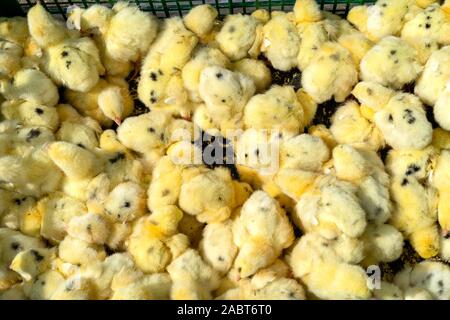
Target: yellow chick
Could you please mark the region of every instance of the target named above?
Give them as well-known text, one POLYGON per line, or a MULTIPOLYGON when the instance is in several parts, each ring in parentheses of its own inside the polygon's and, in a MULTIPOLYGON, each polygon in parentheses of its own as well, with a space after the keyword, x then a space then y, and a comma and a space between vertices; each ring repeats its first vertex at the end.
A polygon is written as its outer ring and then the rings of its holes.
POLYGON ((45 50, 43 64, 43 68, 56 84, 61 85, 75 91, 86 92, 90 91, 97 83, 100 75, 104 74, 104 68, 100 61, 99 52, 94 41, 90 38, 86 37, 72 40, 67 40, 59 44, 50 47, 45 50))
POLYGON ((89 243, 80 239, 74 238, 70 236, 66 236, 59 244, 58 250, 58 254, 61 259, 66 262, 73 264, 87 265, 95 261, 101 261, 105 259, 106 255, 103 246, 99 246, 94 244, 89 243))
POLYGON ((438 208, 438 222, 442 229, 443 234, 445 237, 450 229, 450 208, 447 203, 446 199, 448 194, 448 176, 450 171, 448 166, 450 162, 450 152, 447 150, 442 150, 436 162, 436 166, 433 173, 432 183, 437 189, 439 193, 438 208))
POLYGON ((423 72, 417 81, 414 92, 419 96, 424 103, 431 106, 435 105, 440 95, 445 89, 449 78, 450 80, 450 46, 446 46, 432 53, 425 66, 423 72))
POLYGON ((78 146, 82 148, 86 148, 90 150, 93 150, 99 146, 99 142, 97 136, 97 132, 85 125, 68 121, 64 121, 61 125, 59 129, 56 134, 57 140, 62 141, 69 142, 78 146))
POLYGON ((221 67, 226 68, 228 67, 230 63, 228 58, 218 49, 205 46, 198 46, 193 53, 192 59, 185 64, 182 70, 181 76, 182 76, 183 83, 187 90, 188 90, 190 99, 195 102, 200 102, 199 89, 200 76, 203 69, 209 66, 213 66, 213 65, 221 67))
POLYGON ((15 73, 21 69, 22 65, 21 60, 23 53, 23 49, 18 45, 12 42, 4 40, 0 40, 0 76, 2 77, 11 78, 15 73))
POLYGON ((232 267, 236 269, 240 277, 245 278, 251 276, 260 269, 272 264, 285 248, 289 247, 294 242, 294 236, 293 229, 283 209, 279 206, 278 202, 263 191, 255 191, 244 204, 239 216, 233 221, 233 233, 234 243, 239 247, 239 251, 232 267))
MULTIPOLYGON (((320 22, 316 23, 302 23, 297 26, 301 42, 297 58, 298 68, 303 71, 312 61, 318 53, 318 51, 323 44, 329 41, 329 35, 326 29, 325 23, 320 22)), ((301 2, 300 0, 295 3, 301 2)))
POLYGON ((418 13, 413 19, 405 23, 401 33, 401 38, 407 42, 417 50, 419 57, 419 61, 423 64, 425 64, 430 56, 434 51, 438 50, 441 45, 450 45, 450 17, 441 8, 439 4, 435 3, 428 7, 423 11, 418 13))
POLYGON ((197 220, 208 223, 225 221, 230 215, 232 210, 235 205, 235 193, 230 171, 225 168, 218 167, 213 170, 201 168, 186 169, 183 173, 183 177, 178 202, 181 209, 187 213, 196 216, 197 220))
POLYGON ((421 149, 427 146, 432 141, 432 125, 427 119, 425 111, 419 98, 414 95, 405 93, 399 93, 392 97, 384 108, 375 114, 374 119, 375 123, 382 133, 387 143, 395 149, 421 149))
POLYGON ((27 297, 32 300, 50 300, 55 292, 60 286, 64 284, 65 280, 62 274, 57 271, 51 270, 47 270, 47 271, 37 276, 35 280, 30 282, 25 286, 24 291, 27 297))
POLYGON ((5 40, 16 44, 23 47, 27 41, 30 35, 29 33, 27 20, 25 17, 21 17, 17 16, 18 17, 0 17, 0 38, 5 39, 5 40))
POLYGON ((372 150, 379 150, 385 145, 384 138, 379 129, 362 116, 361 111, 358 104, 354 101, 350 101, 338 108, 332 117, 331 122, 330 130, 337 143, 341 144, 364 145, 368 146, 372 150))
POLYGON ((351 91, 353 87, 358 81, 358 72, 349 51, 337 43, 327 42, 320 47, 315 57, 307 67, 303 70, 302 79, 302 85, 305 91, 313 98, 316 103, 321 103, 333 98, 338 102, 344 101, 351 91))
POLYGON ((67 227, 72 218, 87 213, 87 209, 83 202, 59 192, 55 192, 40 200, 37 205, 37 209, 42 219, 40 231, 42 237, 43 237, 54 243, 61 241, 67 235, 67 227))
POLYGON ((334 174, 340 179, 350 181, 358 186, 357 195, 360 200, 362 208, 366 211, 368 221, 377 225, 383 224, 390 218, 391 214, 392 205, 390 201, 389 190, 390 180, 388 174, 385 172, 383 163, 375 151, 370 150, 363 148, 359 149, 348 145, 338 145, 333 150, 333 160, 334 174))
POLYGON ((348 15, 348 20, 352 23, 372 41, 376 42, 387 36, 394 35, 398 35, 400 32, 405 20, 405 16, 408 12, 411 2, 410 0, 402 0, 398 1, 392 0, 378 0, 374 5, 368 6, 357 6, 351 9, 348 15))
POLYGON ((147 12, 141 11, 138 6, 125 2, 120 1, 113 6, 114 15, 109 22, 107 30, 104 36, 106 45, 105 49, 106 53, 114 59, 124 62, 129 61, 136 61, 144 56, 147 52, 151 44, 155 38, 158 30, 158 22, 156 18, 147 12))
POLYGON ((0 175, 3 181, 1 183, 2 188, 11 189, 22 194, 27 195, 40 197, 44 194, 55 191, 59 188, 62 176, 60 172, 51 160, 41 148, 37 148, 33 150, 22 155, 6 156, 0 158, 0 175))
POLYGON ((216 66, 211 66, 203 69, 200 75, 199 84, 199 95, 205 103, 208 112, 214 122, 221 130, 225 135, 227 129, 239 128, 243 110, 247 102, 253 95, 255 91, 255 86, 251 78, 239 73, 235 73, 226 69, 216 66))
POLYGON ((261 48, 261 52, 263 52, 274 68, 283 71, 287 71, 297 66, 297 57, 300 45, 300 38, 298 35, 295 25, 290 21, 286 15, 271 16, 273 17, 263 26, 263 40, 261 48))
POLYGON ((436 196, 432 190, 424 188, 419 181, 414 178, 398 176, 393 178, 391 186, 391 195, 394 202, 394 209, 392 213, 391 224, 398 228, 411 243, 413 247, 422 258, 429 258, 438 254, 439 248, 439 236, 436 224, 435 199, 436 196))
POLYGON ((264 62, 254 59, 247 58, 237 61, 232 64, 231 68, 234 72, 238 72, 247 76, 252 79, 255 85, 256 92, 260 93, 265 91, 270 85, 272 80, 271 73, 269 69, 264 62))
POLYGON ((39 105, 41 104, 49 107, 53 107, 57 104, 59 97, 57 88, 49 78, 41 71, 32 69, 22 69, 15 74, 11 81, 5 80, 0 80, 0 92, 6 99, 10 100, 19 99, 27 101, 31 103, 39 105))
POLYGON ((106 243, 110 235, 110 221, 102 215, 89 212, 85 214, 72 217, 68 223, 67 228, 67 234, 72 237, 78 239, 82 240, 89 243, 99 245, 106 243))
POLYGON ((295 21, 297 23, 312 22, 316 22, 322 20, 322 14, 318 5, 316 1, 310 0, 296 0, 293 9, 295 21))
POLYGON ((146 199, 144 190, 137 184, 132 182, 123 182, 112 189, 105 201, 105 210, 107 215, 115 222, 129 222, 144 214, 146 210, 146 199))
POLYGON ((371 293, 368 287, 368 279, 364 270, 359 266, 349 263, 340 256, 333 244, 333 240, 328 240, 313 232, 305 235, 296 243, 288 257, 288 261, 295 276, 300 279, 305 284, 308 291, 320 299, 366 299, 370 297, 371 293))
POLYGON ((50 158, 64 173, 69 178, 79 180, 88 178, 92 178, 100 172, 103 166, 101 162, 95 154, 88 150, 68 142, 64 142, 52 142, 47 148, 47 152, 50 158), (83 166, 78 165, 83 162, 83 166))
POLYGON ((438 99, 433 109, 434 115, 436 121, 442 128, 446 130, 450 130, 450 118, 448 114, 448 108, 450 101, 450 86, 449 86, 440 94, 438 99))
POLYGON ((85 93, 67 89, 64 94, 65 99, 79 111, 83 115, 92 117, 102 125, 106 127, 111 125, 113 121, 121 122, 121 120, 130 114, 134 107, 127 83, 122 79, 114 77, 109 77, 104 79, 100 79, 96 85, 89 91, 85 93))
POLYGON ((199 250, 202 256, 208 264, 209 264, 216 270, 222 274, 224 274, 228 272, 232 266, 235 257, 238 251, 238 247, 233 243, 232 221, 228 220, 220 223, 213 223, 207 224, 203 231, 203 236, 199 246, 199 250))
POLYGON ((220 282, 219 274, 206 263, 203 260, 197 251, 193 249, 188 249, 187 251, 172 262, 167 268, 167 270, 173 282, 170 297, 175 300, 184 299, 212 299, 212 294, 210 293, 219 286, 220 282))
POLYGON ((161 31, 144 59, 140 74, 141 76, 138 86, 138 95, 140 100, 149 108, 156 106, 160 103, 164 103, 170 105, 179 105, 185 103, 185 101, 170 96, 170 80, 179 78, 182 84, 180 75, 182 69, 191 57, 192 52, 197 44, 198 38, 184 26, 182 19, 178 17, 174 17, 165 20, 161 31))
POLYGON ((41 48, 45 48, 56 45, 62 42, 68 38, 75 36, 75 33, 71 32, 67 29, 62 21, 57 20, 48 12, 44 8, 41 3, 38 3, 28 10, 27 19, 29 28, 29 32, 31 36, 41 48))
POLYGON ((253 58, 257 58, 258 53, 256 55, 249 54, 253 48, 259 47, 260 43, 256 35, 256 30, 259 24, 259 21, 250 15, 245 15, 238 13, 227 16, 221 29, 216 36, 216 40, 218 43, 221 50, 230 60, 234 61, 242 59, 249 55, 253 58))
POLYGON ((361 105, 361 113, 366 108, 367 112, 362 114, 369 120, 373 122, 374 113, 382 109, 387 105, 389 101, 394 95, 395 91, 389 88, 383 86, 377 83, 373 82, 362 81, 357 84, 354 88, 352 92, 353 96, 358 100, 361 105))
POLYGON ((14 258, 10 265, 10 269, 18 273, 25 281, 29 281, 36 277, 45 271, 49 268, 51 259, 55 254, 55 250, 51 249, 40 249, 36 248, 19 252, 14 258))
POLYGON ((189 11, 187 15, 183 17, 183 21, 186 27, 197 35, 201 39, 210 33, 214 26, 214 24, 218 15, 216 8, 209 4, 202 4, 194 7, 189 11))
POLYGON ((34 103, 26 101, 14 100, 6 101, 1 105, 1 112, 5 119, 10 120, 16 120, 20 123, 25 126, 40 126, 48 128, 52 131, 56 131, 60 123, 58 114, 56 108, 43 105, 38 105, 34 103))
POLYGON ((361 78, 365 81, 375 82, 384 86, 400 90, 403 86, 416 80, 423 68, 418 59, 417 51, 402 39, 393 36, 389 36, 384 38, 373 47, 367 53, 361 61, 360 67, 361 71, 361 78))
POLYGON ((291 86, 280 86, 274 85, 264 93, 255 95, 249 100, 244 109, 243 121, 246 129, 260 129, 272 130, 278 130, 284 133, 294 135, 302 131, 304 127, 304 114, 303 107, 298 100, 295 92, 291 86))

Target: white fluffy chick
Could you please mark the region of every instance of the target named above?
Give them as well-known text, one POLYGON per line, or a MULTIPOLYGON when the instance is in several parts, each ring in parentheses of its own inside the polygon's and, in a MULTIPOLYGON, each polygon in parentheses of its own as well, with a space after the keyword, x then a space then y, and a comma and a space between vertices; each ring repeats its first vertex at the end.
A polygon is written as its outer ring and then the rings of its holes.
POLYGON ((380 111, 375 114, 374 119, 377 126, 383 134, 387 143, 395 149, 406 149, 410 148, 421 149, 427 146, 432 141, 432 125, 427 119, 425 111, 419 98, 411 94, 403 93, 399 93, 390 99, 387 105, 380 111))
POLYGON ((312 22, 316 22, 322 19, 322 13, 316 1, 310 0, 296 0, 294 6, 293 10, 295 22, 297 23, 312 22))
MULTIPOLYGON (((216 40, 218 43, 221 50, 233 61, 242 59, 248 56, 253 46, 259 47, 259 44, 256 35, 256 30, 258 26, 258 20, 250 15, 244 15, 240 13, 227 16, 220 31, 216 36, 216 40)), ((257 55, 252 57, 257 59, 257 55)))
POLYGON ((405 16, 408 12, 409 8, 412 4, 410 0, 378 0, 373 6, 357 6, 351 9, 348 16, 348 20, 352 23, 357 26, 360 31, 366 34, 369 39, 376 42, 387 36, 394 35, 398 35, 400 32, 405 20, 405 16))
POLYGON ((255 91, 255 86, 252 79, 240 73, 231 71, 217 66, 211 66, 203 69, 200 75, 199 88, 199 95, 205 103, 208 112, 214 122, 224 132, 228 129, 240 128, 240 121, 242 117, 244 107, 249 99, 252 97, 255 91))
POLYGON ((408 266, 398 273, 396 275, 393 282, 398 285, 401 289, 411 292, 410 288, 417 288, 422 289, 421 296, 425 298, 429 294, 433 299, 448 300, 450 296, 450 268, 445 263, 434 261, 423 261, 412 267, 408 266))
POLYGON ((357 194, 357 187, 351 183, 339 180, 331 176, 319 176, 313 184, 303 194, 296 205, 294 216, 296 221, 300 222, 302 228, 307 232, 316 232, 328 238, 332 238, 344 234, 350 237, 358 237, 363 233, 367 224, 365 211, 361 206, 357 194))
POLYGON ((349 51, 337 43, 327 42, 321 46, 315 57, 307 67, 303 70, 302 77, 302 85, 305 91, 313 98, 316 103, 321 103, 333 98, 338 102, 344 101, 351 91, 354 86, 358 81, 358 72, 349 51))
POLYGON ((174 105, 185 103, 185 98, 179 96, 184 89, 182 88, 181 71, 184 66, 189 60, 193 50, 197 44, 198 38, 184 26, 182 19, 178 17, 175 17, 165 20, 161 31, 145 57, 141 70, 141 77, 138 86, 138 92, 139 98, 149 109, 159 104, 174 105), (170 92, 170 82, 179 77, 179 87, 175 90, 179 92, 173 96, 173 92, 170 92))
POLYGON ((11 80, 0 80, 0 92, 7 100, 21 99, 36 104, 40 104, 52 107, 56 105, 59 99, 58 91, 57 88, 49 78, 41 71, 32 69, 23 69, 18 71, 11 80))
POLYGON ((425 104, 432 106, 435 105, 440 95, 445 89, 450 77, 450 45, 432 53, 426 64, 422 74, 416 83, 415 90, 415 94, 419 96, 425 104))
POLYGON ((264 191, 255 191, 244 204, 240 214, 233 224, 233 232, 234 242, 239 248, 239 252, 234 263, 234 267, 238 272, 240 277, 244 278, 252 275, 260 269, 272 264, 281 253, 282 250, 290 246, 294 240, 294 236, 293 229, 285 213, 276 200, 272 198, 264 191))
POLYGON ((203 260, 197 251, 193 249, 188 249, 187 251, 172 262, 167 268, 167 270, 171 277, 173 283, 171 291, 171 299, 212 299, 212 291, 218 287, 220 283, 220 275, 206 263, 203 260))
POLYGON ((440 8, 439 4, 435 3, 416 15, 413 19, 405 23, 401 33, 401 38, 406 41, 418 51, 419 60, 422 64, 426 63, 432 52, 438 50, 441 45, 450 45, 450 17, 440 8))
POLYGON ((266 56, 274 68, 283 71, 287 71, 297 66, 297 57, 300 45, 300 38, 295 26, 284 13, 272 17, 270 21, 263 26, 263 40, 261 50, 266 56))
POLYGON ((200 102, 199 89, 200 76, 203 69, 209 66, 217 66, 225 68, 229 67, 229 60, 219 49, 213 48, 206 46, 198 46, 193 53, 193 56, 191 60, 185 64, 182 70, 182 77, 183 83, 189 93, 191 100, 195 102, 200 102))
POLYGON ((361 73, 361 78, 365 81, 371 81, 395 89, 400 89, 405 85, 415 81, 421 72, 423 68, 418 59, 417 51, 402 39, 393 36, 389 36, 384 38, 371 49, 367 53, 362 60, 360 65, 361 73))
MULTIPOLYGON (((315 232, 304 234, 297 243, 296 243, 288 257, 288 261, 295 276, 301 279, 306 286, 307 290, 315 296, 321 299, 366 299, 370 297, 371 293, 368 287, 368 280, 364 269, 357 265, 351 264, 359 261, 350 261, 341 255, 339 247, 339 241, 325 239, 315 232)), ((353 256, 358 251, 362 252, 358 242, 350 241, 344 247, 346 252, 351 252, 353 256)))

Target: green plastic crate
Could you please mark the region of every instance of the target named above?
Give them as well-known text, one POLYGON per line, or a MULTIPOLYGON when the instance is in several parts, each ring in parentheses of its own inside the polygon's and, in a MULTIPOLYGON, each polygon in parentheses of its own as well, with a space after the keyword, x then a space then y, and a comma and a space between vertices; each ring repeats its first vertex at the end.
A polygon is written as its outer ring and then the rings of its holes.
MULTIPOLYGON (((201 4, 209 3, 217 8, 221 16, 238 12, 249 13, 259 8, 265 8, 271 11, 277 10, 286 11, 292 10, 295 0, 219 0, 128 0, 137 4, 142 10, 149 11, 159 17, 182 16, 188 12, 191 7, 201 4)), ((41 0, 41 3, 52 13, 60 16, 66 19, 66 8, 71 5, 78 5, 82 7, 87 7, 93 4, 100 4, 112 6, 118 0, 41 0)), ((376 0, 317 0, 322 9, 341 15, 346 15, 352 6, 361 4, 374 3, 376 0)), ((36 1, 24 0, 7 0, 5 5, 2 0, 2 7, 8 7, 8 2, 13 6, 19 4, 22 10, 22 14, 27 12, 26 11, 37 2, 36 1)), ((14 14, 20 14, 19 10, 14 14)))

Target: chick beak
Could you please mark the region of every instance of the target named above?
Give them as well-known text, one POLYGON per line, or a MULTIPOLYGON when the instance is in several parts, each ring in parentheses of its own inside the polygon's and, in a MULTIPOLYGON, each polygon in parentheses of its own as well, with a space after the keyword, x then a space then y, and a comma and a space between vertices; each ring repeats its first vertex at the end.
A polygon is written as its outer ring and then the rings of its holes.
POLYGON ((120 118, 116 117, 114 120, 114 121, 119 127, 121 124, 122 120, 120 118))
POLYGON ((447 238, 448 234, 448 230, 444 229, 442 231, 442 236, 445 238, 447 238))

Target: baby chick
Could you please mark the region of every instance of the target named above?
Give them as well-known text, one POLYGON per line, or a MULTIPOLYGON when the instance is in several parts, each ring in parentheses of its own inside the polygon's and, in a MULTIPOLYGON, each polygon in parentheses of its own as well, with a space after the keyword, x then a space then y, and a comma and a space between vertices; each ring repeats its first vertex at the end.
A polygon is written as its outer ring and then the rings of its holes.
POLYGON ((183 21, 186 27, 197 35, 201 39, 208 35, 214 27, 215 20, 218 15, 216 8, 209 4, 204 4, 193 7, 183 19, 183 21))
POLYGON ((270 86, 271 82, 271 73, 269 69, 264 62, 254 59, 245 58, 241 60, 234 62, 231 67, 234 72, 238 72, 247 76, 252 79, 255 85, 256 92, 260 93, 266 90, 270 86))
POLYGON ((57 88, 49 78, 41 71, 32 69, 23 69, 18 71, 10 81, 4 79, 0 81, 0 92, 7 100, 21 99, 38 105, 41 104, 49 107, 53 107, 57 104, 59 97, 57 88))
MULTIPOLYGON (((257 19, 250 15, 244 15, 240 13, 228 15, 225 20, 220 32, 216 35, 216 39, 222 52, 226 54, 228 58, 233 61, 239 60, 245 58, 252 50, 252 48, 257 48, 261 45, 256 36, 256 30, 259 24, 257 19)), ((249 55, 253 58, 257 58, 259 52, 254 55, 249 55)))
POLYGON ((349 51, 337 43, 327 42, 320 47, 315 57, 307 67, 303 70, 302 79, 302 85, 306 92, 313 98, 316 103, 321 103, 333 98, 338 102, 342 102, 350 93, 353 87, 358 81, 358 72, 349 51))
POLYGON ((153 107, 159 103, 163 103, 167 105, 180 105, 185 103, 184 98, 177 97, 180 93, 175 96, 170 96, 170 82, 179 79, 181 88, 180 87, 175 91, 183 91, 180 74, 183 67, 189 60, 193 50, 197 44, 198 38, 184 26, 182 19, 178 17, 174 17, 165 20, 161 31, 144 59, 141 71, 141 77, 138 86, 138 92, 139 98, 148 108, 153 107))
POLYGON ((395 149, 421 149, 428 145, 432 139, 432 125, 427 119, 425 111, 419 98, 411 94, 399 93, 392 97, 384 108, 375 114, 374 119, 377 126, 383 134, 387 143, 395 149))
POLYGON ((116 186, 109 194, 105 201, 105 206, 106 214, 116 222, 128 222, 144 214, 146 210, 146 200, 144 191, 138 184, 131 182, 125 182, 116 186))
POLYGON ((231 129, 239 127, 239 122, 241 118, 244 107, 247 102, 253 95, 255 91, 255 86, 252 79, 240 73, 235 73, 226 69, 217 66, 205 67, 200 75, 199 88, 199 94, 205 103, 208 112, 214 122, 225 133, 227 129, 231 129))
POLYGON ((229 60, 219 49, 213 48, 206 46, 198 46, 193 53, 192 59, 184 65, 181 76, 182 76, 183 83, 189 93, 190 99, 195 102, 200 102, 199 89, 200 76, 203 69, 209 66, 217 66, 225 68, 229 67, 229 60))
POLYGON ((442 229, 443 235, 447 237, 447 234, 450 229, 450 208, 447 203, 446 199, 448 194, 448 190, 449 184, 448 184, 450 158, 450 152, 447 150, 442 150, 436 162, 436 166, 434 170, 433 175, 432 183, 437 189, 439 193, 438 208, 438 221, 442 229))
POLYGON ((395 91, 389 88, 383 86, 377 83, 373 82, 362 81, 357 84, 354 88, 352 92, 353 96, 357 99, 361 105, 361 111, 364 117, 369 120, 373 122, 373 117, 375 113, 383 108, 387 105, 389 101, 394 95, 395 91))
POLYGON ((282 250, 290 246, 294 240, 294 236, 293 229, 284 211, 279 205, 277 201, 272 198, 264 191, 255 191, 244 204, 240 214, 233 222, 233 231, 234 243, 240 248, 234 263, 234 267, 238 272, 241 278, 249 277, 259 270, 273 263, 280 254, 282 250))
POLYGON ((367 53, 362 60, 360 66, 361 72, 361 76, 364 81, 372 81, 387 87, 391 87, 394 89, 401 89, 403 86, 416 80, 423 68, 418 59, 417 51, 402 39, 393 36, 389 36, 384 38, 371 49, 367 53))
POLYGON ((203 237, 199 245, 199 250, 202 256, 214 269, 223 274, 227 273, 233 265, 233 262, 238 250, 237 246, 233 243, 232 222, 228 220, 221 223, 213 223, 207 224, 203 231, 203 237))
POLYGON ((356 102, 350 101, 338 108, 332 117, 331 122, 330 130, 337 143, 344 144, 361 145, 363 144, 367 146, 372 150, 380 150, 384 145, 384 138, 379 129, 362 116, 361 110, 356 102))
POLYGON ((383 224, 377 226, 370 224, 366 229, 362 237, 362 240, 365 244, 365 256, 362 263, 366 266, 375 265, 381 262, 391 262, 396 260, 401 256, 403 249, 403 236, 396 228, 388 224, 383 224))
POLYGON ((417 50, 420 63, 425 64, 430 56, 434 51, 438 50, 441 45, 450 45, 450 18, 441 8, 439 4, 435 3, 428 7, 423 11, 418 13, 413 19, 405 23, 401 33, 401 38, 407 42, 417 50))
POLYGON ((172 262, 166 269, 171 277, 173 283, 171 291, 171 299, 212 299, 212 294, 210 293, 219 286, 220 282, 219 274, 206 263, 203 260, 197 251, 193 249, 188 249, 187 251, 172 262))
POLYGON ((197 220, 208 223, 225 221, 229 216, 235 204, 235 193, 234 188, 229 170, 224 168, 216 168, 213 170, 201 168, 194 168, 190 169, 186 169, 184 173, 183 181, 181 185, 179 198, 178 202, 181 209, 187 213, 196 216, 197 220))
POLYGON ((295 92, 291 86, 280 86, 274 85, 264 93, 255 95, 249 100, 244 109, 243 121, 246 129, 255 129, 278 130, 285 133, 295 135, 302 131, 304 127, 304 114, 303 107, 298 100, 295 92))
POLYGON ((76 180, 80 180, 93 177, 101 171, 103 164, 99 160, 94 153, 83 148, 68 142, 64 142, 53 142, 48 146, 47 151, 50 158, 64 173, 68 177, 76 180), (83 166, 78 165, 83 162, 83 166))
POLYGON ((68 235, 74 238, 82 240, 89 243, 100 245, 106 243, 110 234, 110 223, 107 218, 102 215, 89 212, 85 214, 72 217, 68 223, 67 227, 67 231, 68 235))
POLYGON ((368 6, 357 6, 351 9, 348 15, 348 20, 352 23, 372 41, 376 42, 387 36, 394 35, 398 35, 404 23, 405 18, 412 1, 408 0, 402 0, 398 1, 394 0, 378 0, 374 5, 368 6))
POLYGON ((312 22, 316 22, 322 19, 322 14, 318 5, 316 1, 310 0, 296 0, 293 8, 295 23, 312 22))
POLYGON ((371 294, 367 284, 367 277, 365 271, 359 266, 351 264, 341 257, 332 240, 328 240, 313 232, 302 236, 293 248, 288 258, 288 262, 292 269, 295 276, 300 279, 306 286, 308 291, 321 299, 365 299, 369 298, 371 294))
POLYGON ((21 17, 17 16, 18 17, 0 17, 0 38, 5 40, 16 44, 23 47, 29 38, 30 34, 29 33, 27 20, 25 17, 21 17))
POLYGON ((129 61, 136 61, 145 55, 156 36, 158 28, 158 23, 156 18, 147 12, 141 11, 138 6, 125 2, 120 1, 113 6, 114 15, 109 22, 107 30, 104 36, 106 53, 114 59, 124 62, 129 61))
POLYGON ((5 119, 10 120, 17 120, 21 124, 25 126, 40 126, 48 128, 52 131, 56 131, 59 126, 59 117, 56 108, 43 105, 38 105, 34 103, 26 101, 16 100, 10 100, 4 102, 1 106, 1 112, 5 119))
POLYGON ((272 17, 270 21, 265 24, 263 28, 263 36, 264 38, 262 43, 261 50, 271 63, 274 68, 283 71, 287 71, 297 66, 297 57, 300 45, 300 38, 294 25, 285 14, 281 14, 272 17))
POLYGON ((424 103, 431 106, 435 105, 440 95, 445 89, 447 83, 450 78, 450 46, 446 46, 432 53, 426 64, 422 74, 417 81, 414 92, 419 96, 424 103))
POLYGON ((0 40, 0 75, 3 79, 4 77, 11 78, 17 71, 21 69, 22 65, 21 60, 23 53, 23 49, 18 45, 12 42, 4 40, 0 40))

